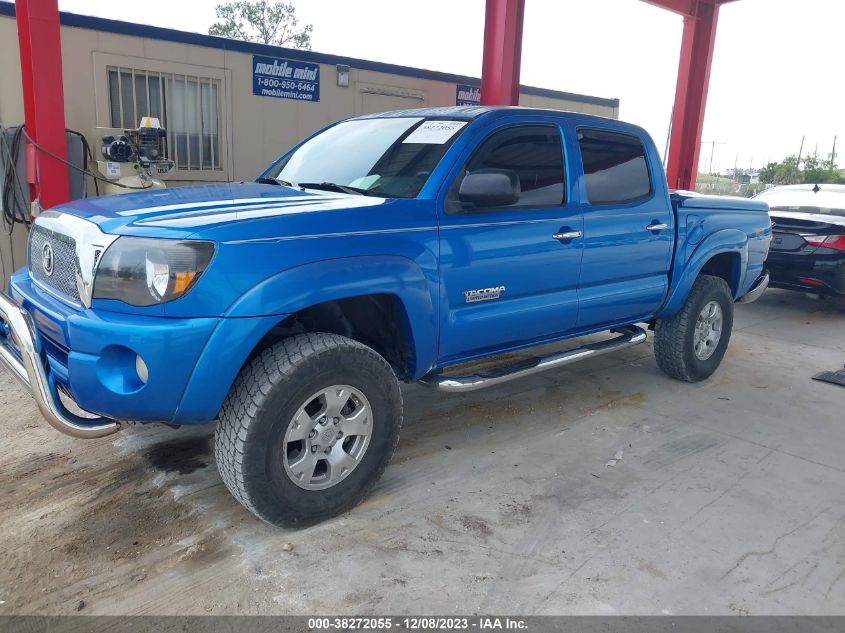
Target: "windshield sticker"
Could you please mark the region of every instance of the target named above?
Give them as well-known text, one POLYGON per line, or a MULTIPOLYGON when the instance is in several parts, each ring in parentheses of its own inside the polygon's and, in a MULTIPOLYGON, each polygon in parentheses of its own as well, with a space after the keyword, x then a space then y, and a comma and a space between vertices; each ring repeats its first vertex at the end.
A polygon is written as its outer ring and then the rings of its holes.
POLYGON ((466 125, 467 121, 455 121, 434 120, 424 122, 402 141, 402 143, 433 144, 444 144, 450 140, 460 129, 466 125))

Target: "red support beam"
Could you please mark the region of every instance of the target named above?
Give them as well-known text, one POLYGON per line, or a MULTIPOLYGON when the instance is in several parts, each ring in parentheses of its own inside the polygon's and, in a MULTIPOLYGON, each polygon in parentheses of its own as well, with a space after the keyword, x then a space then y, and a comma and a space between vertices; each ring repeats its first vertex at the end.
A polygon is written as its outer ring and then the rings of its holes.
POLYGON ((481 105, 518 105, 519 100, 521 52, 525 0, 487 0, 484 36, 484 46, 481 87, 481 105))
MULTIPOLYGON (((30 173, 30 180, 36 183, 34 194, 39 198, 42 207, 48 208, 67 201, 69 197, 69 190, 67 166, 60 161, 66 160, 67 150, 65 129, 60 28, 57 0, 16 0, 16 15, 19 39, 25 121, 27 134, 45 151, 35 151, 35 178, 30 173)), ((27 147, 28 152, 35 148, 27 147)))
POLYGON ((696 0, 643 0, 644 2, 684 15, 691 15, 694 11, 696 0))
POLYGON ((680 10, 683 4, 689 4, 691 13, 685 15, 671 132, 667 170, 667 180, 670 188, 694 190, 696 181, 703 125, 720 4, 730 0, 695 0, 689 3, 684 0, 645 0, 653 4, 673 10, 680 10))

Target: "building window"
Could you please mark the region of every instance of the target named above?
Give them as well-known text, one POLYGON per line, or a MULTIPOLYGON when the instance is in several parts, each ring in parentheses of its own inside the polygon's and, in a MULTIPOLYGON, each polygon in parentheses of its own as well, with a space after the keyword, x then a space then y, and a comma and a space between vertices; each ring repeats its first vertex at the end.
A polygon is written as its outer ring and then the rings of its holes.
POLYGON ((582 160, 588 202, 592 204, 626 203, 642 199, 649 196, 652 190, 647 159, 642 142, 636 136, 602 130, 578 129, 578 138, 582 160))
POLYGON ((122 68, 108 67, 110 127, 129 129, 136 128, 143 116, 157 117, 167 132, 168 157, 176 162, 176 168, 180 170, 221 170, 219 101, 220 95, 220 81, 213 78, 122 68))

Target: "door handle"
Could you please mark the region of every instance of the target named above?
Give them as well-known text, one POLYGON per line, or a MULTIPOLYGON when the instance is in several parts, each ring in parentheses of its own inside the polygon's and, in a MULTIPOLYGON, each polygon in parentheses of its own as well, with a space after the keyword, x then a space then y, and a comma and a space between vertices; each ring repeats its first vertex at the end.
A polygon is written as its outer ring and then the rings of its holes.
POLYGON ((650 231, 657 231, 664 230, 669 228, 668 224, 664 223, 653 223, 646 226, 645 228, 650 231))
POLYGON ((569 240, 578 238, 582 236, 582 231, 569 231, 567 232, 561 232, 553 234, 553 238, 559 240, 569 240))

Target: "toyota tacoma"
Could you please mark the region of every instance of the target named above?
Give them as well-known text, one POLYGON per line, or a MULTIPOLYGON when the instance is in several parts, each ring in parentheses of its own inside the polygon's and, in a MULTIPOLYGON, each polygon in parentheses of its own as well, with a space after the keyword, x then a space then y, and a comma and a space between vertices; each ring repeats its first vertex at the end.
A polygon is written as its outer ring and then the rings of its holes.
POLYGON ((309 137, 272 164, 255 181, 146 191, 72 201, 41 214, 30 228, 28 267, 15 273, 0 300, 0 362, 29 389, 46 420, 61 431, 79 438, 103 437, 130 423, 163 423, 174 426, 216 423, 215 452, 220 475, 233 496, 258 517, 277 526, 305 526, 339 514, 362 500, 388 465, 399 437, 404 412, 400 382, 418 381, 443 392, 472 391, 644 342, 652 328, 657 365, 672 378, 694 383, 715 372, 729 343, 735 302, 755 300, 767 287, 766 259, 772 232, 768 207, 764 201, 711 197, 668 189, 656 147, 644 129, 623 122, 580 114, 522 108, 452 107, 380 113, 337 122, 309 137), (608 336, 484 372, 460 372, 467 361, 602 332, 608 336))

